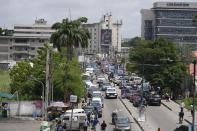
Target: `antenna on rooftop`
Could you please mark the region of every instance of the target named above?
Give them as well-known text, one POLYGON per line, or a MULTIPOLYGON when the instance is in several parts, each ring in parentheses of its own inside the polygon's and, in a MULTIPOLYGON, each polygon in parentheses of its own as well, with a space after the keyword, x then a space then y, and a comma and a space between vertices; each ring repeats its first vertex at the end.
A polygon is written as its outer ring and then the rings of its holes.
POLYGON ((71 22, 71 11, 69 7, 69 18, 71 22))

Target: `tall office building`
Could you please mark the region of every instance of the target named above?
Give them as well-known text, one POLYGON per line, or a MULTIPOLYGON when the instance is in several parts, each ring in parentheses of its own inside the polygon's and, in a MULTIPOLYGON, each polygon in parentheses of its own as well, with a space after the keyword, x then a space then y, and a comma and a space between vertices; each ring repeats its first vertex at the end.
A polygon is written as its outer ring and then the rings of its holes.
POLYGON ((112 15, 110 14, 106 14, 101 18, 100 22, 97 23, 85 24, 83 26, 88 29, 91 35, 91 39, 89 40, 88 47, 85 51, 87 53, 97 54, 98 53, 114 55, 116 51, 117 52, 121 52, 121 31, 122 21, 112 22, 112 15))
POLYGON ((160 37, 162 37, 173 41, 177 43, 181 43, 196 44, 197 40, 197 25, 193 22, 193 18, 197 13, 197 3, 193 2, 155 2, 152 9, 142 9, 141 12, 141 17, 142 15, 141 22, 141 36, 147 40, 154 40, 160 37))

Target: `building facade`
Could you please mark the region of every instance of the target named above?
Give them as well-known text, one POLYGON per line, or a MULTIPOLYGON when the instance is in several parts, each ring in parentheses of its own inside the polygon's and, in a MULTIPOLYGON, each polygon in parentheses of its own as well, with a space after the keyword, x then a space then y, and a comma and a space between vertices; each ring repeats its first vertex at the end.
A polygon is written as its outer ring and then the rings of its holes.
POLYGON ((12 34, 9 36, 0 36, 0 61, 6 62, 7 61, 16 61, 26 59, 30 59, 36 56, 37 54, 37 50, 45 45, 44 44, 44 43, 49 42, 51 34, 55 31, 51 29, 51 26, 47 25, 47 22, 43 19, 39 19, 38 21, 37 19, 33 25, 26 25, 22 24, 18 25, 14 25, 13 34, 12 34))
MULTIPOLYGON (((89 40, 88 47, 85 51, 85 53, 92 54, 106 54, 113 55, 117 52, 121 52, 121 30, 122 22, 120 21, 118 21, 115 23, 112 22, 112 15, 110 14, 106 14, 101 18, 100 22, 97 23, 87 24, 82 25, 86 28, 87 28, 91 35, 91 39, 89 40)), ((84 52, 84 50, 82 51, 79 52, 84 52)))
POLYGON ((155 2, 152 9, 142 9, 141 12, 142 19, 141 20, 141 36, 147 40, 154 40, 161 37, 171 40, 177 43, 181 43, 196 44, 197 40, 197 26, 193 21, 194 16, 197 15, 197 3, 193 2, 155 2))

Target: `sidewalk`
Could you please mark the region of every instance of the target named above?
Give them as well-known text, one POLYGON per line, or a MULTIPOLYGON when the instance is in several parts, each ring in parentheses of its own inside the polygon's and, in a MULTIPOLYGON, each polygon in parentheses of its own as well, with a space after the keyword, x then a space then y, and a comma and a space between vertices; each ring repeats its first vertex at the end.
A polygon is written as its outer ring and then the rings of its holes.
MULTIPOLYGON (((162 104, 170 110, 178 115, 180 111, 180 105, 175 102, 171 100, 168 102, 166 100, 162 100, 162 104)), ((185 108, 184 109, 184 119, 187 123, 191 124, 192 122, 192 118, 190 110, 189 110, 185 108)), ((195 122, 197 125, 197 115, 195 112, 195 122)))

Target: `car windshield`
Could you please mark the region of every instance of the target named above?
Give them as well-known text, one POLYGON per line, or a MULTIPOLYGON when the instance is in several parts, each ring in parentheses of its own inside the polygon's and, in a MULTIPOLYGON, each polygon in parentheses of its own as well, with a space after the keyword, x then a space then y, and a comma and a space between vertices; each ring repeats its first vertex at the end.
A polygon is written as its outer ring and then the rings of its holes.
POLYGON ((107 89, 107 91, 112 92, 116 91, 114 90, 116 89, 107 89))
POLYGON ((101 93, 93 93, 93 97, 101 97, 102 96, 101 93))
POLYGON ((98 103, 93 102, 91 103, 90 104, 90 105, 97 108, 101 108, 101 105, 98 103))
POLYGON ((111 84, 109 83, 104 83, 103 85, 107 86, 111 86, 111 84))
POLYGON ((124 117, 120 117, 117 119, 117 123, 128 123, 129 121, 129 119, 124 117))

